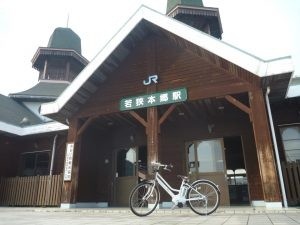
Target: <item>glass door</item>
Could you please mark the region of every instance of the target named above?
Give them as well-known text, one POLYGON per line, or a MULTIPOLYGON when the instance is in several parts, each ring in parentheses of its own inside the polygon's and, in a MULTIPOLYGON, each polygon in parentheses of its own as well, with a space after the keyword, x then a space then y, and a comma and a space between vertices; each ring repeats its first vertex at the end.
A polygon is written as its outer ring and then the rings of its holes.
POLYGON ((212 139, 208 140, 199 140, 187 143, 188 169, 189 175, 192 180, 201 179, 206 179, 211 180, 216 183, 219 187, 221 192, 221 205, 229 205, 229 195, 227 182, 226 175, 226 165, 225 160, 223 143, 223 139, 212 139))

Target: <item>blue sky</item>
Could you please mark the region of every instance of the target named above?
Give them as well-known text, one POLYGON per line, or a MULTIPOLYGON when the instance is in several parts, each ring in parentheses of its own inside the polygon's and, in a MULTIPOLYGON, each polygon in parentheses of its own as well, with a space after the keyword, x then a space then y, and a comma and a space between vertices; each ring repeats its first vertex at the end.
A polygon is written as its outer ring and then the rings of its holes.
MULTIPOLYGON (((69 14, 69 27, 75 31, 82 39, 82 55, 90 61, 101 48, 133 13, 140 5, 144 4, 162 13, 166 11, 166 0, 117 0, 113 1, 95 0, 78 1, 74 0, 25 0, 0 0, 0 60, 1 64, 0 81, 0 94, 7 94, 25 90, 37 84, 38 72, 32 68, 31 60, 38 47, 46 47, 50 36, 56 27, 66 27, 69 14)), ((299 26, 300 16, 300 0, 202 0, 206 7, 219 7, 223 29, 223 41, 263 59, 269 59, 292 55, 296 70, 295 75, 300 77, 300 30, 299 26)))

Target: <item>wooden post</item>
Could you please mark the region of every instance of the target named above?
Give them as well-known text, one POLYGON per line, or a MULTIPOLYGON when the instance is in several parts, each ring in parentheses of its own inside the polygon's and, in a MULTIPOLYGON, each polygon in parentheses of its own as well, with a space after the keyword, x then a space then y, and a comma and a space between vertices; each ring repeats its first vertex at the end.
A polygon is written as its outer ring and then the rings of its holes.
MULTIPOLYGON (((159 121, 157 107, 149 107, 151 108, 147 108, 147 125, 146 129, 147 141, 147 162, 148 173, 149 175, 152 171, 151 166, 151 162, 156 162, 160 159, 158 159, 159 145, 159 121)), ((156 59, 157 61, 156 52, 156 40, 149 40, 148 43, 147 53, 149 61, 148 62, 148 67, 147 69, 148 75, 155 74, 157 73, 157 68, 156 59)), ((153 93, 157 91, 157 83, 153 83, 147 86, 147 92, 148 94, 153 93)))
POLYGON ((158 133, 159 128, 158 121, 157 107, 151 107, 147 109, 147 126, 146 130, 147 136, 147 157, 148 173, 152 172, 151 171, 150 166, 151 166, 151 162, 155 162, 158 161, 159 132, 158 133))
POLYGON ((267 202, 277 202, 281 201, 280 191, 278 181, 272 145, 269 129, 268 121, 263 92, 260 88, 253 88, 249 93, 249 99, 251 110, 252 119, 252 123, 254 134, 256 147, 261 175, 262 185, 264 196, 264 200, 267 202))
POLYGON ((78 182, 79 163, 80 153, 80 143, 78 138, 77 137, 77 132, 79 128, 79 121, 77 120, 71 120, 69 126, 68 136, 67 143, 74 143, 73 155, 72 166, 72 170, 71 181, 64 181, 63 184, 62 195, 61 202, 67 204, 72 204, 76 203, 77 196, 78 182))

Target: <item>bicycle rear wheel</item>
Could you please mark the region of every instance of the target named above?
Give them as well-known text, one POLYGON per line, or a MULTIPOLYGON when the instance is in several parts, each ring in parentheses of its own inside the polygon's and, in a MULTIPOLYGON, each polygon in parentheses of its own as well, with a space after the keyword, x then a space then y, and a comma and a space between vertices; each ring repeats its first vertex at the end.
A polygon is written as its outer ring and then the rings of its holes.
POLYGON ((191 188, 188 190, 187 197, 190 206, 192 210, 196 213, 200 215, 208 215, 212 213, 218 208, 220 201, 220 193, 218 189, 215 184, 209 181, 205 180, 200 180, 193 183, 191 188))
POLYGON ((129 202, 130 208, 133 213, 138 216, 146 216, 150 214, 154 211, 158 204, 160 197, 160 193, 158 189, 153 182, 144 182, 139 184, 132 190, 132 191, 130 195, 129 202))

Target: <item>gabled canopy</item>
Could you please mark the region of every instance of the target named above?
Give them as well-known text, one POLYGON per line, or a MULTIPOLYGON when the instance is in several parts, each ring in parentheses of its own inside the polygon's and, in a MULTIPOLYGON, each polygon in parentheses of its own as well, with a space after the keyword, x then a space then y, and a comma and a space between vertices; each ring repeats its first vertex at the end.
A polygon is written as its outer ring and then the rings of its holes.
POLYGON ((89 98, 98 88, 99 84, 104 82, 109 74, 118 68, 121 63, 137 44, 150 34, 154 34, 162 36, 182 47, 187 48, 191 51, 200 56, 207 57, 208 60, 221 68, 239 76, 241 70, 246 72, 244 79, 252 80, 252 77, 258 77, 262 78, 263 85, 268 85, 275 80, 284 80, 284 96, 293 68, 291 62, 291 57, 284 57, 268 61, 263 60, 230 45, 178 21, 155 11, 142 5, 110 41, 106 44, 96 56, 77 77, 71 84, 59 97, 56 101, 48 103, 42 104, 41 109, 41 113, 59 121, 63 122, 74 114, 89 98))

